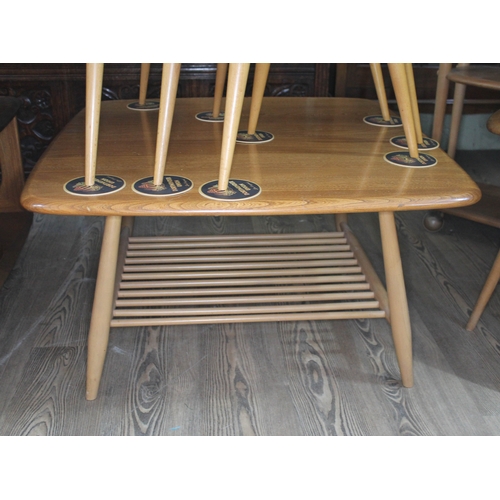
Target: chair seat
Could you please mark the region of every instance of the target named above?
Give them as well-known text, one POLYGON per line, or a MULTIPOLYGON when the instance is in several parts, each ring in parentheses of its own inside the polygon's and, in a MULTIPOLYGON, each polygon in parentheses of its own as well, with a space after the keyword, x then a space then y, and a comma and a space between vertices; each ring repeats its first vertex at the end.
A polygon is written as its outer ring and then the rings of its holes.
POLYGON ((5 96, 0 96, 0 132, 9 124, 16 115, 21 106, 21 100, 17 98, 13 97, 5 96))
POLYGON ((500 67, 490 66, 468 66, 466 67, 457 67, 450 71, 447 76, 450 81, 457 83, 483 88, 495 90, 500 90, 500 67))

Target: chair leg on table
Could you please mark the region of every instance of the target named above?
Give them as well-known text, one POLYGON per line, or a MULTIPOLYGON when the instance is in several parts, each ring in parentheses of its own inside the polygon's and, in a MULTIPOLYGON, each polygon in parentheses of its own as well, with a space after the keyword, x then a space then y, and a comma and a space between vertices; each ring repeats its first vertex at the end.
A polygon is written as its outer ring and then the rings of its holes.
POLYGON ((270 63, 256 63, 252 95, 247 133, 251 135, 255 134, 264 94, 270 68, 270 63))
POLYGON ((488 302, 500 279, 500 251, 499 251, 483 288, 471 315, 466 327, 467 330, 472 331, 476 326, 478 321, 488 302))
POLYGON ((228 63, 218 63, 217 66, 215 86, 214 95, 214 99, 212 115, 215 118, 219 117, 220 113, 224 87, 226 82, 228 67, 228 63))
POLYGON ((341 225, 343 224, 341 223, 346 223, 348 222, 348 218, 347 214, 344 213, 334 214, 335 220, 336 229, 338 232, 342 232, 343 230, 341 225))
POLYGON ((370 67, 374 83, 379 104, 381 109, 381 113, 383 118, 387 123, 391 121, 390 114, 385 88, 384 82, 383 75, 380 63, 370 63, 370 67))
POLYGON ((222 191, 227 190, 234 152, 243 103, 246 84, 248 77, 250 63, 230 63, 229 68, 225 112, 225 116, 219 173, 218 185, 218 189, 222 191))
POLYGON ((151 63, 141 63, 140 79, 139 96, 139 105, 144 105, 146 101, 148 85, 150 69, 151 63))
POLYGON ((392 333, 403 386, 409 388, 413 386, 412 347, 411 328, 400 253, 394 216, 394 212, 380 212, 379 216, 386 281, 387 291, 390 310, 392 333))
POLYGON ((388 65, 398 107, 401 117, 410 155, 413 159, 419 157, 417 138, 415 126, 415 118, 413 115, 413 107, 412 99, 408 83, 408 79, 405 64, 388 63, 388 65))
POLYGON ((93 186, 95 182, 97 152, 100 116, 102 87, 104 63, 88 63, 86 67, 86 131, 85 138, 86 144, 85 167, 85 184, 88 186, 93 186))
POLYGON ((181 65, 178 63, 165 63, 163 66, 160 105, 158 127, 156 147, 153 183, 157 186, 161 185, 163 180, 172 124, 181 65))
POLYGON ((105 225, 100 257, 88 342, 87 379, 86 400, 94 400, 97 396, 108 344, 110 323, 112 316, 116 271, 122 216, 107 216, 105 225))

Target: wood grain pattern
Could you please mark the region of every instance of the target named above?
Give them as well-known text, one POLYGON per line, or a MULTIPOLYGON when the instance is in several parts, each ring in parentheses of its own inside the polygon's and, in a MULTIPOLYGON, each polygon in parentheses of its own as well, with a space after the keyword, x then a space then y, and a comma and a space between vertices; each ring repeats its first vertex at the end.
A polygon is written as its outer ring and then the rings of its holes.
MULTIPOLYGON (((39 163, 24 189, 22 201, 26 209, 48 213, 91 215, 134 215, 195 216, 313 214, 344 212, 348 213, 387 210, 406 210, 467 205, 479 199, 480 191, 466 174, 442 151, 434 152, 439 164, 432 168, 410 169, 389 165, 382 156, 393 149, 389 141, 395 131, 368 125, 362 122, 364 116, 379 113, 377 104, 366 100, 317 98, 306 99, 264 98, 258 126, 274 132, 275 140, 263 145, 239 145, 235 148, 231 174, 234 178, 251 179, 262 187, 262 193, 254 199, 228 203, 206 199, 198 193, 198 188, 204 183, 217 178, 221 153, 222 123, 207 124, 193 118, 197 112, 210 106, 210 100, 196 99, 178 99, 170 138, 169 153, 169 171, 191 178, 196 188, 177 196, 159 199, 134 193, 130 187, 136 180, 151 173, 154 162, 154 141, 158 119, 156 113, 129 113, 126 101, 102 102, 99 149, 97 167, 100 172, 122 176, 128 185, 124 190, 106 196, 78 197, 64 193, 62 186, 83 171, 82 115, 75 118, 39 163)), ((245 121, 250 103, 247 98, 241 119, 245 121)))

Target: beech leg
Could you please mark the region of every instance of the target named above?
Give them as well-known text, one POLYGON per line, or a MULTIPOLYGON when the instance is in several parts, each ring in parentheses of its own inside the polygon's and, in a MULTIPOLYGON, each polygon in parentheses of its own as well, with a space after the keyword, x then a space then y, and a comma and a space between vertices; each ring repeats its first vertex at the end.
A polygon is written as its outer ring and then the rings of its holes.
POLYGON ((379 216, 387 290, 391 320, 392 333, 398 364, 400 369, 403 386, 409 388, 413 386, 412 347, 411 328, 400 253, 394 216, 394 212, 380 212, 379 216))
POLYGON ((94 400, 97 396, 107 350, 113 308, 116 271, 121 225, 121 216, 108 216, 106 219, 100 256, 96 286, 89 332, 88 345, 86 400, 94 400))
POLYGON ((382 116, 385 121, 390 121, 390 114, 384 83, 383 76, 380 63, 370 63, 370 67, 380 107, 382 116))
POLYGON ((218 184, 218 189, 223 191, 227 189, 231 169, 239 123, 240 121, 246 85, 249 71, 250 63, 230 63, 229 68, 224 123, 220 165, 218 184))
POLYGON ((442 140, 443 126, 446 113, 446 107, 449 88, 449 81, 447 77, 448 73, 451 71, 452 63, 441 63, 439 66, 437 83, 435 104, 432 133, 432 138, 439 142, 442 140))
POLYGON ((408 146, 410 156, 417 159, 419 156, 417 140, 416 136, 415 123, 413 115, 412 105, 405 65, 401 63, 389 63, 388 65, 394 90, 395 92, 397 103, 401 117, 408 146))
POLYGON ((154 170, 154 177, 153 181, 156 186, 161 185, 163 180, 171 130, 177 90, 181 64, 179 63, 164 63, 163 67, 160 102, 159 116, 157 137, 154 170))
POLYGON ((415 129, 417 144, 423 144, 423 136, 421 126, 420 115, 418 106, 418 102, 415 83, 414 76, 413 68, 411 63, 406 63, 405 66, 407 76, 408 86, 410 96, 415 129))
POLYGON ((472 331, 476 325, 500 279, 500 251, 497 255, 491 270, 485 283, 475 306, 466 327, 467 330, 472 331))
POLYGON ((85 117, 86 121, 85 144, 85 183, 88 187, 94 185, 95 181, 97 152, 101 102, 102 86, 104 63, 87 63, 86 68, 86 113, 85 117))
POLYGON ((270 63, 257 63, 255 67, 255 72, 253 86, 251 103, 247 134, 251 135, 255 134, 262 103, 270 67, 270 63))
POLYGON ((141 66, 140 80, 139 99, 139 104, 144 106, 146 99, 148 84, 151 63, 142 63, 141 66))
POLYGON ((224 87, 226 80, 228 68, 228 63, 218 63, 217 66, 214 96, 213 110, 212 114, 213 118, 217 118, 220 114, 221 105, 224 87))

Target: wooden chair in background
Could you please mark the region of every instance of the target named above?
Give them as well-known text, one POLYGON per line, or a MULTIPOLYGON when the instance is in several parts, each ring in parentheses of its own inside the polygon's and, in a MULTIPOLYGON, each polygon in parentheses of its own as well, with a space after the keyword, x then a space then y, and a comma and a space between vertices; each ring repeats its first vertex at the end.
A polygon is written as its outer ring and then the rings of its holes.
MULTIPOLYGON (((432 137, 441 142, 450 80, 455 83, 449 139, 447 152, 450 157, 455 157, 467 85, 488 89, 500 90, 500 67, 477 65, 459 64, 453 69, 451 63, 441 63, 439 69, 436 96, 436 101, 432 137)), ((478 182, 482 195, 481 201, 468 207, 455 208, 443 210, 443 212, 477 222, 500 228, 500 186, 496 186, 478 182)), ((474 329, 500 278, 500 252, 499 252, 466 327, 469 331, 474 329)), ((429 230, 439 230, 443 225, 442 216, 435 214, 427 216, 424 223, 429 230)), ((500 112, 496 112, 488 121, 487 127, 490 132, 500 135, 500 112)))

